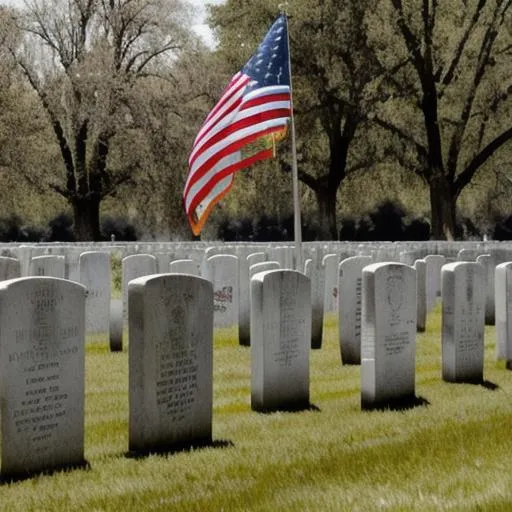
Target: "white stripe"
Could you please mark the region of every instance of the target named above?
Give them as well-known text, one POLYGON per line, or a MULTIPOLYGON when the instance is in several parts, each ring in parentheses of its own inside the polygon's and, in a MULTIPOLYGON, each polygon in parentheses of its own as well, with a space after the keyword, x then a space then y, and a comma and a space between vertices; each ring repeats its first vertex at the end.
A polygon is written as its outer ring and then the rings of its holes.
POLYGON ((249 92, 244 96, 244 101, 246 101, 259 97, 272 94, 289 94, 290 90, 290 86, 265 86, 267 87, 262 87, 249 92))
POLYGON ((216 185, 210 192, 196 207, 195 211, 199 218, 199 220, 207 208, 216 197, 225 190, 229 187, 233 179, 233 174, 230 174, 217 183, 216 185))
POLYGON ((242 110, 243 102, 240 108, 233 112, 233 116, 227 116, 208 132, 208 133, 194 148, 189 158, 189 164, 204 145, 227 126, 256 114, 273 110, 286 109, 290 110, 290 101, 275 101, 252 107, 242 110))
POLYGON ((244 138, 255 133, 257 133, 266 129, 283 125, 285 125, 290 117, 280 117, 258 123, 237 131, 213 145, 198 156, 190 170, 189 178, 206 162, 213 156, 220 151, 221 151, 232 143, 244 138))
POLYGON ((223 169, 240 161, 241 159, 241 151, 236 151, 224 157, 218 162, 199 180, 191 187, 185 199, 186 212, 188 212, 191 204, 193 201, 196 195, 217 173, 222 171, 223 169))
MULTIPOLYGON (((212 117, 208 116, 197 135, 194 143, 199 140, 203 133, 223 115, 244 93, 245 87, 241 87, 226 103, 212 117)), ((223 95, 214 108, 225 99, 225 97, 230 95, 233 91, 233 89, 237 87, 245 81, 249 80, 245 75, 241 75, 241 78, 223 95)))

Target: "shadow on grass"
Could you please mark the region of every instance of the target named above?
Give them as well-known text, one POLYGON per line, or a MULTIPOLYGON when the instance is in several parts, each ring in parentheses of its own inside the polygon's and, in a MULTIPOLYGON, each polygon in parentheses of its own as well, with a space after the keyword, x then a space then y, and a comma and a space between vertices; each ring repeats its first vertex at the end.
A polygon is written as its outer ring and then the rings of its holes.
POLYGON ((484 380, 483 381, 474 383, 475 385, 479 385, 486 389, 493 391, 500 389, 500 386, 497 384, 490 381, 484 380))
POLYGON ((19 472, 4 474, 0 474, 0 485, 4 485, 22 481, 42 476, 50 476, 60 472, 69 472, 79 470, 83 470, 87 471, 91 469, 91 467, 88 461, 84 460, 81 463, 62 465, 46 469, 33 471, 19 472))
POLYGON ((152 455, 163 456, 171 455, 184 452, 190 452, 203 449, 212 448, 219 449, 230 448, 235 446, 233 442, 229 440, 214 440, 208 439, 206 440, 200 440, 186 443, 182 443, 167 447, 155 448, 144 450, 133 450, 124 453, 125 457, 135 459, 145 458, 152 455))
POLYGON ((267 408, 255 406, 251 407, 253 411, 264 414, 283 413, 292 413, 306 411, 321 412, 321 409, 317 406, 311 403, 306 404, 294 404, 287 407, 271 408, 267 408))
POLYGON ((430 403, 426 398, 414 396, 412 397, 407 397, 396 399, 388 400, 381 402, 374 403, 364 402, 361 403, 361 409, 367 411, 406 411, 417 407, 421 407, 430 405, 430 403))

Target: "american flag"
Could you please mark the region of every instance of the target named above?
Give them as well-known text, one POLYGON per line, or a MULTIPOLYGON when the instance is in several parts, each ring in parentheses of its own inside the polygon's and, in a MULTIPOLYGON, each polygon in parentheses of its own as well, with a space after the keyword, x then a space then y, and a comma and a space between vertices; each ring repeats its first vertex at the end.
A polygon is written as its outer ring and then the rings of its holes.
POLYGON ((189 161, 189 171, 184 192, 184 205, 193 233, 199 235, 214 205, 221 200, 231 187, 234 173, 260 160, 273 157, 275 152, 275 142, 285 135, 291 114, 290 80, 287 25, 286 15, 281 15, 273 24, 256 52, 242 69, 234 75, 219 101, 208 115, 195 139, 189 161))

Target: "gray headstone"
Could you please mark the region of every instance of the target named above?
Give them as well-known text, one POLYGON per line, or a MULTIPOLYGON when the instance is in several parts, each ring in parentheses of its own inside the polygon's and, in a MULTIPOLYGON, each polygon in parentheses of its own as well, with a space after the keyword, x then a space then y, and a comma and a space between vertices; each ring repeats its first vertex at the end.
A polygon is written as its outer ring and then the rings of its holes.
POLYGON ((123 351, 123 303, 121 299, 112 299, 110 304, 109 327, 109 345, 112 352, 123 351))
POLYGON ((156 252, 154 255, 157 261, 157 272, 161 274, 164 273, 168 273, 169 271, 169 266, 171 259, 171 254, 168 252, 156 252))
POLYGON ((214 325, 216 328, 238 326, 238 320, 239 316, 238 307, 239 297, 238 274, 238 257, 231 255, 224 254, 212 256, 208 259, 205 266, 205 278, 212 282, 214 291, 214 325))
POLYGON ((325 274, 319 252, 311 253, 311 258, 305 261, 305 275, 310 279, 311 291, 312 320, 311 349, 320 349, 322 345, 324 313, 325 283, 325 274))
MULTIPOLYGON (((244 346, 250 346, 250 287, 247 291, 249 311, 244 315, 239 314, 239 326, 240 344, 244 346)), ((280 268, 279 263, 274 261, 262 261, 264 262, 254 264, 249 267, 248 280, 249 284, 253 276, 258 273, 269 270, 275 270, 280 268)))
POLYGON ((87 288, 86 309, 86 333, 103 333, 105 334, 109 332, 109 320, 111 293, 111 269, 110 254, 106 252, 85 252, 80 255, 79 266, 80 271, 79 282, 87 288))
POLYGON ((199 269, 196 263, 191 259, 182 259, 178 260, 174 260, 169 263, 169 273, 180 273, 192 275, 199 276, 199 269))
POLYGON ((486 254, 484 255, 479 255, 476 260, 476 261, 484 267, 485 286, 485 325, 495 325, 495 311, 494 294, 495 296, 494 287, 495 269, 496 265, 493 256, 486 254))
POLYGON ((338 267, 339 275, 339 282, 338 286, 339 294, 339 335, 341 355, 342 364, 360 364, 361 360, 361 317, 362 295, 362 269, 366 266, 372 263, 372 257, 368 256, 353 256, 345 259, 341 261, 338 267))
POLYGON ((397 263, 376 263, 363 268, 362 340, 361 345, 361 404, 363 409, 383 407, 395 402, 413 400, 415 396, 415 356, 416 334, 416 279, 415 270, 408 265, 397 263))
POLYGON ((512 262, 505 262, 496 266, 495 273, 495 297, 496 319, 496 356, 498 360, 512 361, 512 262))
POLYGON ((1 424, 1 474, 9 477, 68 466, 84 464, 84 378, 85 288, 75 282, 45 277, 29 277, 0 282, 0 368, 1 424))
POLYGON ((325 275, 325 285, 324 308, 324 314, 330 312, 338 311, 338 272, 339 258, 337 254, 328 254, 323 257, 322 265, 323 264, 325 275))
POLYGON ((481 382, 483 378, 484 348, 485 280, 483 266, 475 262, 458 262, 445 265, 442 270, 442 372, 443 380, 451 382, 481 382))
POLYGON ((426 255, 424 259, 426 264, 426 286, 427 308, 427 313, 433 310, 441 294, 441 271, 442 267, 446 262, 446 258, 442 255, 432 255, 426 255))
POLYGON ((251 281, 251 406, 253 410, 266 411, 302 409, 309 407, 309 358, 311 334, 311 314, 310 283, 308 278, 302 273, 290 270, 272 270, 256 274, 251 281))
POLYGON ((149 254, 136 254, 122 258, 122 288, 123 314, 124 322, 128 322, 128 284, 131 280, 148 275, 152 275, 157 273, 157 262, 155 257, 149 254))
POLYGON ((129 283, 129 449, 136 452, 163 451, 185 444, 210 442, 212 437, 213 367, 213 291, 211 283, 199 277, 181 274, 166 274, 142 277, 129 283))
POLYGON ((15 258, 0 256, 0 281, 13 279, 21 277, 21 269, 19 260, 15 258))
POLYGON ((426 267, 427 265, 425 260, 417 260, 414 264, 414 268, 416 272, 417 308, 417 332, 425 332, 427 310, 427 282, 426 267))
POLYGON ((241 256, 239 259, 239 339, 240 345, 246 346, 250 346, 250 278, 249 273, 251 265, 253 265, 266 261, 266 253, 262 252, 252 253, 245 257, 241 256))
POLYGON ((41 276, 61 278, 65 279, 65 257, 58 255, 48 255, 46 256, 37 256, 32 258, 31 263, 30 276, 41 276))

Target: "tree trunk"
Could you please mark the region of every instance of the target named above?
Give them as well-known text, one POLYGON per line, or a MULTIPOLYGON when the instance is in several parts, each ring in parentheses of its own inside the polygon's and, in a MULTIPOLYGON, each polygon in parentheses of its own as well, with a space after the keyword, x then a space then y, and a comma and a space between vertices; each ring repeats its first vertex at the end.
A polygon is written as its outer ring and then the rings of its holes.
POLYGON ((455 240, 456 216, 456 195, 452 193, 450 185, 444 175, 441 175, 436 178, 431 180, 429 184, 430 192, 431 216, 431 233, 430 238, 434 240, 455 240))
POLYGON ((73 226, 73 231, 76 241, 100 241, 101 237, 100 224, 100 201, 99 197, 90 195, 86 197, 74 198, 70 200, 73 210, 74 221, 73 226))
POLYGON ((324 186, 320 185, 315 191, 318 208, 318 219, 319 231, 318 235, 320 240, 338 240, 336 217, 336 201, 337 189, 334 187, 324 186))

